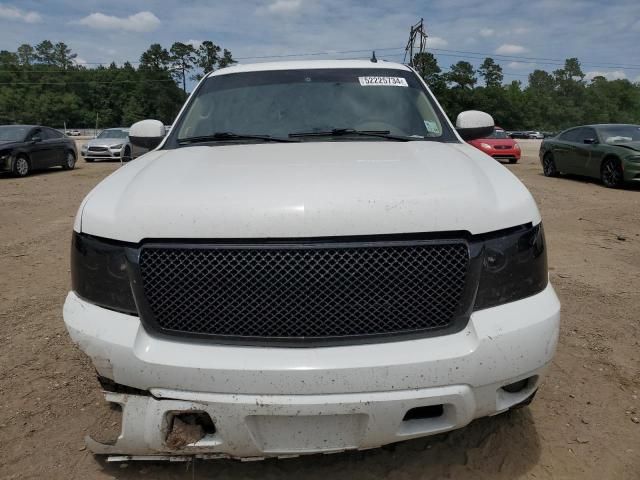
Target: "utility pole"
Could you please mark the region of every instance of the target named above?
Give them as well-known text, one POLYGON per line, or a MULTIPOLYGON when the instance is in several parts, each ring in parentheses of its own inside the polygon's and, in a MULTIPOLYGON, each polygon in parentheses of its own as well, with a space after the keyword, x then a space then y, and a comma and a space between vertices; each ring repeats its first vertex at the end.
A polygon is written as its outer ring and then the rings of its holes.
POLYGON ((423 54, 426 50, 426 41, 428 37, 424 27, 424 22, 421 17, 421 20, 411 27, 410 32, 409 40, 406 46, 405 50, 404 63, 407 63, 407 54, 409 57, 409 66, 414 67, 414 58, 416 54, 423 54), (418 41, 417 50, 414 54, 414 50, 416 47, 416 39, 418 41))

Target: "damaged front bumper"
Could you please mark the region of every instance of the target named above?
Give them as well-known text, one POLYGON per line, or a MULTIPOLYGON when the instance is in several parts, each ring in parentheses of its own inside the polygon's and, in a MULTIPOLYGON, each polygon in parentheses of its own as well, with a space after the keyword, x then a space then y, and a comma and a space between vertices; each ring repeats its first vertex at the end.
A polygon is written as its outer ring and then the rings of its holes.
POLYGON ((525 401, 536 391, 543 368, 527 376, 522 388, 512 393, 505 391, 501 383, 474 389, 465 385, 439 387, 416 390, 359 394, 313 395, 273 395, 263 396, 201 393, 180 391, 154 390, 151 395, 141 395, 106 392, 106 400, 120 405, 123 411, 121 433, 112 444, 97 442, 90 437, 86 439, 88 448, 96 454, 109 455, 110 460, 162 460, 179 461, 194 457, 207 459, 218 458, 236 458, 244 460, 257 460, 269 457, 287 457, 316 453, 334 453, 349 450, 363 450, 417 437, 448 431, 468 424, 477 414, 476 401, 493 399, 497 414, 525 401), (189 415, 210 420, 206 427, 199 421, 193 422, 193 431, 182 431, 175 436, 175 421, 189 415))
POLYGON ((560 305, 551 284, 543 292, 525 299, 473 313, 467 327, 456 334, 396 342, 317 348, 273 348, 220 345, 155 337, 145 330, 138 318, 97 307, 70 293, 64 307, 64 320, 72 339, 90 356, 99 374, 123 388, 107 388, 106 399, 122 406, 122 427, 118 438, 110 444, 87 440, 91 451, 122 460, 133 459, 238 458, 247 460, 369 448, 460 428, 477 418, 498 414, 524 402, 536 391, 555 352, 559 329, 560 305), (176 419, 196 418, 196 436, 175 439, 176 419))

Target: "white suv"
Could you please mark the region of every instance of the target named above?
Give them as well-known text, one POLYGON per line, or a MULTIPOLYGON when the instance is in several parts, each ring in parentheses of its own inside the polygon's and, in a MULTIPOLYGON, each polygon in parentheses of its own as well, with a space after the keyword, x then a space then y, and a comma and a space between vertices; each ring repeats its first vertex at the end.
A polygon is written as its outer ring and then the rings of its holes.
POLYGON ((421 78, 410 68, 395 63, 359 61, 317 61, 232 66, 206 76, 192 94, 165 139, 162 123, 148 119, 130 128, 133 144, 156 149, 108 176, 84 199, 75 221, 72 251, 72 288, 64 307, 64 321, 73 340, 92 358, 108 401, 121 405, 124 419, 120 435, 111 445, 87 440, 92 452, 128 458, 174 458, 178 456, 262 458, 369 448, 461 427, 476 419, 530 403, 555 352, 559 329, 560 305, 548 278, 545 243, 540 214, 529 192, 508 170, 463 141, 491 133, 494 120, 481 112, 463 112, 455 130, 421 78))

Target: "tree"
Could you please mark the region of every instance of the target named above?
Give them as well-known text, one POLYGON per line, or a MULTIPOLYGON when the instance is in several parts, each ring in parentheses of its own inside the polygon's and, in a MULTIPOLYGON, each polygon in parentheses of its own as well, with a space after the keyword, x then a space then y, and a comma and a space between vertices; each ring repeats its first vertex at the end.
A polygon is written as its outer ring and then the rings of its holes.
POLYGON ((52 42, 48 40, 45 40, 36 45, 35 50, 35 56, 37 61, 44 64, 51 65, 55 65, 54 52, 54 46, 52 42))
POLYGON ((72 52, 70 48, 63 42, 58 42, 53 46, 51 56, 54 64, 59 67, 63 69, 68 69, 74 65, 74 61, 78 54, 72 52))
POLYGON ((225 48, 223 51, 223 56, 218 62, 218 68, 224 68, 231 65, 235 63, 237 63, 232 57, 232 55, 230 51, 225 48))
MULTIPOLYGON (((175 43, 169 52, 159 44, 151 45, 141 56, 141 64, 137 69, 129 63, 94 67, 74 66, 75 55, 65 43, 43 40, 35 48, 26 43, 18 46, 15 52, 4 50, 0 54, 0 123, 40 123, 53 126, 93 127, 98 113, 101 127, 126 126, 145 118, 154 118, 171 124, 184 101, 185 77, 205 74, 234 63, 231 52, 208 41, 191 51, 193 70, 188 69, 190 47, 175 43), (60 73, 53 80, 52 71, 60 73), (177 66, 178 76, 171 66, 177 66)), ((473 66, 466 62, 457 62, 447 74, 441 72, 435 57, 428 52, 413 58, 417 71, 426 81, 451 119, 464 110, 475 109, 490 112, 498 125, 508 129, 557 131, 571 126, 594 123, 621 123, 640 124, 640 83, 623 80, 610 81, 600 75, 587 83, 578 58, 567 59, 562 68, 551 73, 536 69, 529 75, 528 86, 516 81, 502 86, 498 80, 500 71, 497 64, 486 59, 478 70, 486 85, 478 87, 473 66)))
POLYGON ((219 54, 222 48, 209 41, 203 41, 197 51, 197 58, 196 65, 203 71, 194 76, 194 79, 199 80, 208 73, 214 71, 219 61, 219 54))
POLYGON ((556 88, 556 82, 554 76, 543 70, 536 69, 528 76, 529 84, 529 89, 534 90, 540 93, 544 92, 549 93, 553 92, 556 88))
POLYGON ((452 64, 450 71, 445 74, 446 81, 454 84, 454 88, 467 89, 473 89, 473 88, 477 82, 473 66, 468 62, 464 61, 460 61, 453 65, 452 64))
POLYGON ((581 69, 581 65, 578 59, 574 57, 566 59, 564 68, 554 71, 555 78, 559 81, 564 81, 583 82, 585 75, 581 69))
POLYGON ((4 66, 13 66, 18 64, 18 57, 16 53, 7 51, 8 50, 1 50, 0 53, 0 64, 4 66))
POLYGON ((226 49, 223 50, 217 45, 212 42, 207 40, 208 41, 203 41, 197 50, 196 57, 197 55, 196 66, 202 71, 191 77, 196 80, 199 80, 209 73, 217 69, 226 67, 237 62, 232 57, 232 55, 230 51, 226 49), (222 50, 222 57, 220 57, 220 53, 222 50))
POLYGON ((175 42, 170 49, 172 65, 174 69, 174 76, 182 80, 183 91, 186 95, 186 80, 187 72, 193 70, 196 60, 196 49, 190 44, 186 44, 179 42, 175 42))
POLYGON ((478 71, 480 75, 484 80, 487 87, 501 87, 504 77, 501 66, 495 62, 491 57, 487 57, 483 62, 478 71))
POLYGON ((145 52, 143 52, 140 58, 140 68, 143 69, 158 71, 167 71, 171 62, 171 57, 168 51, 159 44, 156 43, 151 45, 145 52))
POLYGON ((34 49, 31 45, 27 44, 23 44, 18 47, 17 52, 18 60, 21 65, 26 66, 31 65, 36 58, 34 49))
POLYGON ((429 52, 424 52, 422 53, 415 54, 413 61, 414 67, 418 73, 425 81, 432 91, 438 96, 444 91, 446 87, 444 79, 442 75, 442 71, 437 62, 437 60, 433 54, 429 52))

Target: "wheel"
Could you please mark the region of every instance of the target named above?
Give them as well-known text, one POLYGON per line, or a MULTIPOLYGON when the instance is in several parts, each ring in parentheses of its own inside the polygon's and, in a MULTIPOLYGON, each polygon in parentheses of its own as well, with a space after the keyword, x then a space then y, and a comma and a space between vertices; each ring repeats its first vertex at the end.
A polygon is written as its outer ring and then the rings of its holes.
POLYGON ((559 173, 556 167, 555 161, 553 155, 550 153, 546 153, 543 159, 543 172, 545 176, 550 177, 558 177, 559 173))
POLYGON ((68 151, 66 155, 66 158, 64 163, 61 167, 65 170, 70 170, 74 168, 75 167, 76 159, 74 154, 70 151, 68 151))
POLYGON ((15 176, 22 177, 27 176, 30 172, 30 162, 26 156, 18 156, 14 161, 13 165, 12 172, 15 176))
POLYGON ((131 150, 129 146, 125 147, 124 151, 122 155, 122 160, 123 162, 127 162, 131 161, 131 150))
POLYGON ((620 164, 618 160, 613 158, 607 158, 603 163, 601 167, 601 180, 604 185, 609 188, 616 188, 621 186, 623 182, 623 173, 620 164))

